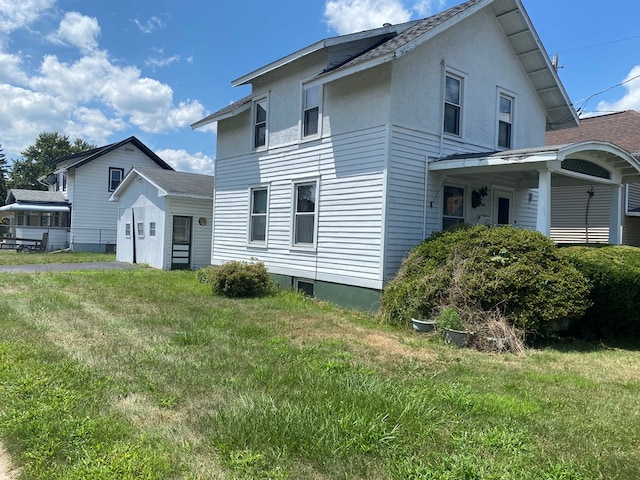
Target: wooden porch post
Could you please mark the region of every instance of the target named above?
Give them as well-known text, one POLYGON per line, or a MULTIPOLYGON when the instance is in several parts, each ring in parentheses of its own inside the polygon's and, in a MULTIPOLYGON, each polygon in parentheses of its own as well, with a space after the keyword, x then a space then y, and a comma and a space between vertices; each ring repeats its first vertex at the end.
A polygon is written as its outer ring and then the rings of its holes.
POLYGON ((613 185, 611 188, 611 195, 609 235, 608 240, 609 244, 618 245, 622 244, 622 191, 623 185, 613 185))
POLYGON ((537 219, 536 224, 536 230, 548 237, 550 236, 551 215, 551 170, 547 169, 539 170, 538 191, 537 219))

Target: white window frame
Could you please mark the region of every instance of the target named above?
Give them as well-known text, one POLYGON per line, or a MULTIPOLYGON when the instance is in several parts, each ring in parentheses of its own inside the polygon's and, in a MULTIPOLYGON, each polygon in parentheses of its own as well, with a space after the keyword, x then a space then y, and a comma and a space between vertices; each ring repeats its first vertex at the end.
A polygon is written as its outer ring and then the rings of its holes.
POLYGON ((465 223, 467 218, 468 198, 467 200, 468 193, 468 189, 466 185, 445 183, 443 186, 442 191, 441 214, 442 221, 441 224, 442 229, 445 230, 445 219, 460 220, 459 222, 452 223, 453 226, 456 223, 465 223), (445 193, 448 188, 453 188, 462 189, 462 196, 463 200, 462 211, 462 215, 445 215, 445 199, 446 201, 445 193))
POLYGON ((498 89, 497 102, 496 108, 497 112, 496 135, 496 145, 498 149, 508 150, 514 148, 514 142, 515 138, 514 133, 515 107, 516 99, 515 95, 502 89, 498 89), (507 146, 500 144, 500 127, 503 122, 502 118, 502 109, 501 107, 503 98, 509 100, 511 105, 511 109, 509 115, 509 122, 504 122, 509 125, 509 145, 507 146))
POLYGON ((144 238, 145 235, 144 230, 144 222, 137 222, 137 227, 136 231, 138 239, 139 238, 144 238))
POLYGON ((154 237, 156 236, 156 232, 157 226, 156 222, 149 222, 149 235, 150 237, 154 237))
POLYGON ((266 184, 267 185, 257 185, 249 188, 249 197, 248 202, 249 206, 247 236, 247 243, 253 246, 267 246, 268 241, 269 221, 270 191, 270 185, 266 184), (264 216, 265 222, 264 240, 255 240, 253 237, 253 219, 258 216, 264 216), (254 192, 261 191, 266 191, 266 212, 262 213, 253 213, 254 201, 254 192))
POLYGON ((447 69, 444 73, 443 81, 442 116, 442 130, 444 134, 457 137, 462 137, 463 127, 464 97, 465 78, 460 74, 447 69), (457 128, 455 132, 450 132, 445 129, 445 121, 447 117, 446 113, 448 105, 452 106, 457 109, 457 128), (455 103, 447 98, 447 78, 450 78, 459 82, 459 89, 457 103, 455 103))
POLYGON ((268 148, 269 138, 269 99, 267 95, 263 97, 257 98, 253 101, 252 112, 251 144, 253 150, 263 150, 268 148), (258 144, 257 139, 257 130, 261 124, 264 124, 264 144, 258 144), (260 122, 257 121, 258 107, 261 106, 265 111, 265 120, 260 122))
POLYGON ((109 167, 109 180, 108 187, 110 192, 112 192, 116 190, 118 185, 121 183, 124 178, 124 168, 113 167, 109 167), (113 179, 112 175, 114 171, 120 173, 120 178, 115 186, 113 186, 113 179))
POLYGON ((297 179, 292 182, 292 197, 291 244, 292 248, 299 249, 315 249, 317 244, 318 217, 319 211, 319 207, 318 203, 320 186, 320 178, 315 178, 297 179), (297 212, 298 188, 307 185, 313 185, 315 189, 314 194, 314 212, 297 212), (310 243, 296 241, 297 234, 298 216, 311 216, 312 214, 314 218, 313 227, 313 241, 310 243))
POLYGON ((131 224, 132 223, 128 222, 126 223, 125 224, 125 237, 127 238, 131 238, 131 224))
POLYGON ((300 131, 301 139, 306 140, 315 139, 321 137, 322 127, 322 116, 323 94, 323 84, 307 85, 303 84, 302 87, 301 110, 300 131), (307 113, 314 109, 317 109, 317 114, 316 125, 317 131, 312 133, 306 133, 307 125, 307 113), (310 107, 307 103, 307 92, 313 89, 318 89, 318 104, 310 107))

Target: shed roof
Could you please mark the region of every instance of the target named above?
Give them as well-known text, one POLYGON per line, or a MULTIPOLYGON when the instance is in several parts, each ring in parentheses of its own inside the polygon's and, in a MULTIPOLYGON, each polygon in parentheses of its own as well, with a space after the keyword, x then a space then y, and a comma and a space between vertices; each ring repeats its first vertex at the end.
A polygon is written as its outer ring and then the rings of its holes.
POLYGON ((172 171, 146 167, 134 167, 123 180, 111 196, 110 200, 117 200, 121 194, 135 178, 142 178, 156 187, 159 191, 160 196, 176 196, 192 198, 209 199, 213 199, 213 186, 214 180, 213 176, 183 172, 172 171))

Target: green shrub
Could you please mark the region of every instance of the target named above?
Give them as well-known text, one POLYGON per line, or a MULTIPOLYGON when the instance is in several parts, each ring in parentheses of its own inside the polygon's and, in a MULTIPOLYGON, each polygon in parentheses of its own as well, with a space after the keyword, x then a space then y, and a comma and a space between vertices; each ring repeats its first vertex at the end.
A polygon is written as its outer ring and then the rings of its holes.
POLYGON ((210 266, 209 266, 198 269, 196 272, 196 277, 198 282, 206 284, 211 284, 213 280, 215 273, 215 269, 218 267, 210 266))
POLYGON ((560 249, 563 256, 573 263, 590 281, 592 285, 590 296, 592 304, 581 321, 573 326, 574 333, 602 337, 640 336, 640 248, 625 246, 606 246, 598 248, 583 246, 581 247, 568 247, 560 249))
POLYGON ((266 268, 262 262, 251 263, 235 261, 230 261, 218 267, 214 267, 211 272, 211 282, 213 294, 231 297, 251 297, 264 295, 270 292, 272 288, 272 284, 267 272, 266 268))
POLYGON ((457 307, 459 312, 471 308, 486 312, 499 310, 512 326, 531 331, 545 332, 554 328, 555 322, 565 318, 579 318, 588 306, 589 283, 583 275, 561 255, 553 242, 540 233, 511 227, 490 227, 477 225, 463 227, 435 234, 412 250, 396 276, 385 288, 382 299, 382 316, 384 321, 394 323, 408 322, 411 317, 431 318, 444 306, 457 307))

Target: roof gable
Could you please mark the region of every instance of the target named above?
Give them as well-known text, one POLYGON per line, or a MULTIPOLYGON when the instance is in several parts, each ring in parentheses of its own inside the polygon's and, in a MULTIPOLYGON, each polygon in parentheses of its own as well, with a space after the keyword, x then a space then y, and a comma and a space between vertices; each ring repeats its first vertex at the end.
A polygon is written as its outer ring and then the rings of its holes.
POLYGON ((159 166, 163 169, 170 170, 174 169, 155 153, 134 136, 128 138, 119 142, 77 154, 61 158, 55 162, 57 169, 65 169, 67 170, 80 167, 117 149, 125 145, 130 143, 134 145, 159 166))
MULTIPOLYGON (((309 85, 329 82, 362 71, 403 56, 440 33, 463 21, 483 9, 488 8, 493 14, 515 56, 520 63, 546 112, 547 131, 577 126, 578 117, 525 10, 521 0, 469 0, 442 12, 424 19, 396 26, 391 26, 343 36, 318 42, 235 80, 232 85, 242 85, 298 59, 324 48, 328 50, 331 46, 359 42, 364 38, 369 39, 368 48, 357 50, 350 57, 335 65, 330 64, 313 80, 309 81, 309 85)), ((245 110, 250 103, 251 97, 245 98, 193 124, 192 129, 236 115, 245 110)))

